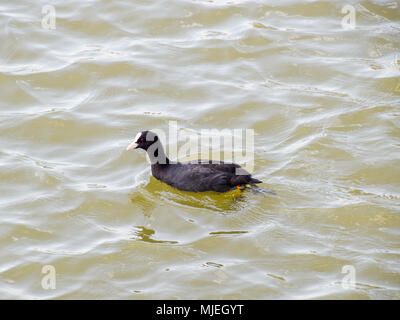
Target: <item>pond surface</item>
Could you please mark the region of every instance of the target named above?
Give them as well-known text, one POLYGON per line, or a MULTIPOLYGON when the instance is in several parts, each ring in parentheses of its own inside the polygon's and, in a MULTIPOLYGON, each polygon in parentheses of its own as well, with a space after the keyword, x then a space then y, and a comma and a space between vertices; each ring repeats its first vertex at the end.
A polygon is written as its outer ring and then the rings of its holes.
POLYGON ((31 299, 400 299, 400 4, 396 1, 269 1, 265 0, 231 1, 157 1, 131 0, 53 1, 34 1, 4 1, 0 6, 0 89, 0 298, 31 299), (275 191, 276 195, 245 191, 239 198, 234 192, 197 194, 179 191, 152 178, 144 151, 124 151, 139 131, 156 128, 168 132, 171 121, 176 123, 181 137, 198 134, 204 129, 254 129, 254 177, 264 181, 261 187, 275 191), (52 267, 56 276, 55 290, 46 286, 47 265, 52 267))

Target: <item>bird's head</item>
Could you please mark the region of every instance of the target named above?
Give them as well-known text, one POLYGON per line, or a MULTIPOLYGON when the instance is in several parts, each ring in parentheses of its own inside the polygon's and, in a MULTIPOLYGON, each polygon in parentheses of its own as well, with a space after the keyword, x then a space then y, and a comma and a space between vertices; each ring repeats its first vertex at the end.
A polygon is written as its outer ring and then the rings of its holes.
POLYGON ((127 150, 138 149, 142 149, 146 151, 153 144, 158 141, 158 136, 154 133, 150 131, 142 131, 137 134, 133 141, 126 149, 127 150))

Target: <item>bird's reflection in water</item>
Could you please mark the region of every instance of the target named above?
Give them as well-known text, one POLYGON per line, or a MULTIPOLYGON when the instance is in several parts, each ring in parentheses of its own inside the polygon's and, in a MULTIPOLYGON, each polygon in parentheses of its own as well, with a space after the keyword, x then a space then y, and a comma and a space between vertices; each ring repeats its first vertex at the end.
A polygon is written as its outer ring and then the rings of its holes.
POLYGON ((175 244, 179 243, 177 241, 173 241, 157 240, 152 238, 152 237, 155 233, 155 231, 151 229, 146 228, 142 226, 135 226, 133 231, 133 235, 132 239, 139 241, 142 241, 150 243, 154 243, 171 244, 175 244))

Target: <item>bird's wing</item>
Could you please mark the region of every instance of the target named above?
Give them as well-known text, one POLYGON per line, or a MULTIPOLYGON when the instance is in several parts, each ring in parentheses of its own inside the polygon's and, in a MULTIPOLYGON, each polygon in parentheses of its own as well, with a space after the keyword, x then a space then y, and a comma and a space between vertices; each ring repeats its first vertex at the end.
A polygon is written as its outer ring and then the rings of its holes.
POLYGON ((186 171, 181 173, 187 178, 184 180, 192 182, 190 185, 191 188, 197 191, 215 190, 219 190, 223 187, 230 188, 231 186, 231 179, 232 175, 231 173, 219 171, 214 168, 207 166, 197 165, 193 165, 190 170, 184 170, 186 171))
POLYGON ((194 164, 201 167, 208 168, 219 171, 233 174, 237 174, 237 170, 239 169, 241 173, 239 174, 250 174, 244 170, 240 165, 233 163, 226 163, 222 161, 208 160, 198 160, 200 161, 196 163, 192 163, 194 164))

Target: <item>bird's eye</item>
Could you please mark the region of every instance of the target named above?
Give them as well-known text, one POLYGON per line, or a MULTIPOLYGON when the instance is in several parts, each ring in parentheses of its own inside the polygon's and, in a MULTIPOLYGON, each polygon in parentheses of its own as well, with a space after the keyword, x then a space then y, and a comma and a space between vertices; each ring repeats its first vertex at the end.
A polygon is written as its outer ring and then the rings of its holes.
POLYGON ((143 143, 145 141, 143 137, 141 137, 138 141, 138 142, 143 143))

